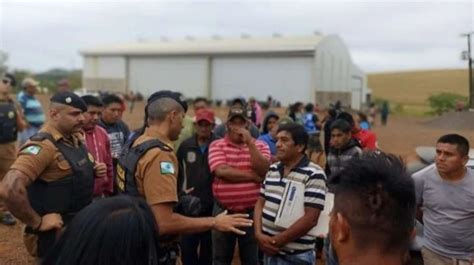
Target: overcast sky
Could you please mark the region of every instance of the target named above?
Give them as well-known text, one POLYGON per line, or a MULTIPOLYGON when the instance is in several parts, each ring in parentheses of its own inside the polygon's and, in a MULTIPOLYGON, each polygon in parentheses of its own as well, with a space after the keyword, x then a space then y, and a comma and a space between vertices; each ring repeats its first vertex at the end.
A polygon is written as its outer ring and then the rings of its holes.
POLYGON ((56 67, 81 68, 83 61, 77 50, 101 44, 127 42, 142 40, 159 40, 162 35, 170 39, 181 39, 188 35, 205 38, 216 34, 225 37, 239 37, 243 32, 252 36, 270 36, 274 33, 285 35, 309 35, 316 31, 326 34, 339 34, 349 48, 353 61, 367 72, 396 71, 400 70, 448 68, 467 68, 467 62, 461 60, 461 51, 467 49, 467 39, 460 37, 461 33, 474 31, 474 1, 393 1, 380 3, 375 1, 313 1, 309 2, 235 1, 160 1, 151 2, 127 1, 16 1, 0 0, 0 49, 9 54, 8 66, 18 68, 41 71, 56 67))

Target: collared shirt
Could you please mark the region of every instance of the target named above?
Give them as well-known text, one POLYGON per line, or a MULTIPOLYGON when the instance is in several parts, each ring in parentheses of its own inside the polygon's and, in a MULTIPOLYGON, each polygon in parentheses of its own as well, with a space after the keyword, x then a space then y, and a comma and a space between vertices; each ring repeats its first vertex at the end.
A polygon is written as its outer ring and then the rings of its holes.
MULTIPOLYGON (((261 183, 251 182, 238 182, 240 183, 231 182, 215 177, 213 183, 213 193, 215 198, 221 205, 230 210, 239 212, 253 208, 258 198, 261 183)), ((250 152, 247 145, 237 145, 233 143, 227 137, 215 141, 210 145, 209 156, 209 165, 212 173, 216 170, 216 168, 222 165, 227 165, 239 170, 247 171, 251 171, 252 169, 250 158, 250 152)), ((271 156, 268 145, 264 142, 256 139, 255 144, 258 149, 265 158, 270 162, 271 156)))
MULTIPOLYGON (((63 155, 52 142, 45 140, 40 142, 28 140, 21 148, 17 158, 11 168, 21 171, 33 181, 39 177, 45 181, 52 181, 60 179, 72 173, 71 167, 63 155)), ((80 133, 71 135, 70 137, 65 137, 55 128, 48 123, 39 131, 49 133, 55 141, 64 141, 67 145, 78 147, 80 142, 82 139, 80 133)))
MULTIPOLYGON (((175 203, 178 201, 177 188, 178 162, 174 152, 170 152, 164 151, 159 148, 152 148, 142 156, 138 162, 135 174, 135 178, 138 191, 145 199, 149 205, 153 205, 170 202, 175 203)), ((157 139, 172 149, 173 145, 172 141, 168 138, 160 133, 154 126, 146 128, 145 133, 136 139, 133 146, 135 146, 149 140, 157 139)))
POLYGON ((276 155, 276 140, 269 134, 271 133, 267 133, 267 134, 262 135, 257 139, 264 141, 268 145, 272 155, 276 155))
MULTIPOLYGON (((302 182, 305 186, 304 201, 304 207, 310 207, 324 210, 325 197, 327 189, 326 184, 326 176, 323 170, 317 165, 311 162, 306 154, 295 167, 291 169, 288 175, 284 177, 284 166, 281 161, 271 165, 260 191, 260 196, 266 200, 262 211, 262 232, 270 236, 275 236, 286 230, 275 225, 276 216, 282 200, 286 184, 290 181, 302 182)), ((286 253, 291 253, 295 251, 309 250, 314 249, 315 237, 308 234, 287 244, 281 249, 286 253)))

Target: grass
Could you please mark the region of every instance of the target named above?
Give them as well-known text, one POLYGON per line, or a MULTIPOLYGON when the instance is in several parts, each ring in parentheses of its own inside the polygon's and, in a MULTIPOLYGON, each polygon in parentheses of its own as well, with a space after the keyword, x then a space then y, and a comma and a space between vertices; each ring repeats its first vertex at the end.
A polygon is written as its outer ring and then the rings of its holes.
POLYGON ((417 116, 424 115, 430 110, 427 100, 429 96, 442 92, 450 92, 466 96, 468 96, 468 70, 458 69, 451 70, 445 69, 439 70, 428 70, 404 72, 393 72, 368 74, 368 85, 373 91, 372 98, 388 100, 393 106, 399 104, 403 107, 399 114, 404 114, 417 116))

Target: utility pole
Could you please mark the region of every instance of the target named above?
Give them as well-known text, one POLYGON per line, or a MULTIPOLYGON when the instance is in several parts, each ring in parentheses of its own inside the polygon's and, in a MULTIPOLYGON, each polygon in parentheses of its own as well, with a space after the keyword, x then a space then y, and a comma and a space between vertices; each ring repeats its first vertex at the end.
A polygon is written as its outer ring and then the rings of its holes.
POLYGON ((463 37, 467 37, 467 41, 468 45, 467 53, 463 51, 463 59, 468 61, 468 66, 469 70, 468 75, 469 73, 469 109, 472 110, 474 109, 474 89, 472 79, 473 74, 472 71, 472 66, 471 47, 471 37, 474 33, 474 32, 469 32, 471 33, 467 33, 460 35, 463 37))

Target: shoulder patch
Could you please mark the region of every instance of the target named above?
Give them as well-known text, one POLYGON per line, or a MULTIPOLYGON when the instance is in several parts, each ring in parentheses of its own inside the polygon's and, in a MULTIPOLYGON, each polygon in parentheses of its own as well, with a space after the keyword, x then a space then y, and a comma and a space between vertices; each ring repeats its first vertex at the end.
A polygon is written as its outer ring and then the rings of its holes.
POLYGON ((160 162, 160 170, 161 174, 175 174, 175 171, 173 163, 169 162, 160 162))
POLYGON ((42 147, 38 145, 31 145, 25 148, 20 151, 21 154, 29 154, 36 155, 41 151, 42 147))

